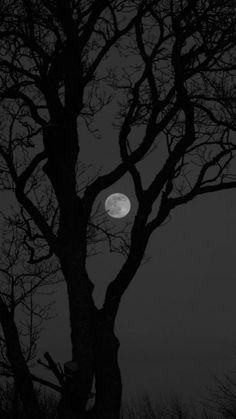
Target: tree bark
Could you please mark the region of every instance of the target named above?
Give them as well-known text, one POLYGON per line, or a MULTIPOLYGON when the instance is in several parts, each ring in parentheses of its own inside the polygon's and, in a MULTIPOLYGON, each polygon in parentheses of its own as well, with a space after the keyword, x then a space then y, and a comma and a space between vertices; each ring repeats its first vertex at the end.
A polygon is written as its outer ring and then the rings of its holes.
POLYGON ((96 395, 95 404, 92 410, 92 418, 101 419, 119 419, 120 415, 122 392, 122 386, 120 370, 118 363, 118 357, 119 341, 115 335, 114 330, 114 323, 109 321, 104 314, 103 310, 99 310, 97 317, 95 335, 95 379, 96 395))
POLYGON ((58 233, 58 246, 56 251, 67 286, 69 305, 71 331, 72 359, 77 368, 71 377, 67 377, 62 390, 62 396, 58 408, 59 419, 84 419, 89 417, 99 419, 119 419, 122 389, 120 372, 117 359, 119 343, 114 333, 113 327, 104 311, 96 309, 92 298, 93 286, 86 272, 87 236, 88 208, 84 208, 83 203, 77 195, 76 188, 75 166, 79 150, 76 123, 74 119, 67 118, 63 121, 58 121, 57 125, 46 130, 44 135, 45 149, 48 155, 48 160, 45 166, 45 171, 50 179, 57 197, 60 208, 60 223, 58 233), (96 384, 96 394, 95 405, 91 412, 86 412, 86 406, 92 386, 94 375, 96 384), (65 141, 68 137, 70 141, 65 141))
POLYGON ((67 285, 69 305, 71 333, 72 353, 72 360, 75 368, 71 375, 66 377, 65 385, 63 387, 61 400, 58 407, 58 413, 59 419, 84 419, 86 416, 86 405, 91 391, 94 373, 94 321, 96 310, 92 297, 93 285, 88 277, 86 270, 83 263, 83 259, 80 254, 79 242, 75 248, 72 243, 63 253, 61 260, 61 266, 67 285))
MULTIPOLYGON (((91 366, 78 360, 78 372, 72 376, 67 378, 63 391, 61 400, 58 407, 58 413, 59 419, 120 419, 120 415, 122 392, 122 386, 120 370, 118 363, 118 356, 119 342, 114 332, 114 328, 105 316, 102 310, 96 310, 95 319, 93 326, 93 337, 94 341, 93 348, 93 353, 94 359, 90 358, 91 362, 91 366), (95 403, 92 409, 86 411, 86 405, 89 398, 88 389, 91 391, 93 377, 95 377, 95 384, 96 390, 95 403), (87 375, 87 383, 86 380, 86 373, 87 375)), ((85 345, 83 350, 89 354, 90 348, 85 345)))

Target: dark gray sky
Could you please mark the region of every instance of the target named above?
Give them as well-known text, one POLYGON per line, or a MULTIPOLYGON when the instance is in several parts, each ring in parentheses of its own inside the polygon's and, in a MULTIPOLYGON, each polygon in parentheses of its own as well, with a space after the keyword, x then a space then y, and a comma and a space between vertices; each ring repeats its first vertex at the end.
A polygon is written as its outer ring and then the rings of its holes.
MULTIPOLYGON (((141 266, 135 278, 124 296, 117 321, 116 331, 121 343, 120 352, 120 363, 124 387, 124 397, 130 397, 147 391, 154 397, 159 394, 166 395, 172 391, 186 398, 198 398, 204 391, 204 386, 210 383, 209 372, 223 373, 236 364, 233 348, 236 343, 236 306, 235 302, 236 288, 235 266, 236 254, 235 240, 236 234, 236 191, 227 191, 197 198, 188 204, 173 211, 171 221, 153 233, 146 254, 151 257, 149 262, 141 266)), ((100 165, 104 171, 117 163, 116 150, 116 135, 111 130, 109 108, 101 120, 100 130, 102 135, 102 140, 94 140, 81 124, 80 129, 83 162, 94 163, 93 174, 100 165)), ((39 347, 40 354, 46 349, 58 360, 64 362, 70 358, 68 318, 65 288, 63 286, 55 296, 58 315, 56 319, 46 324, 39 347)), ((94 297, 97 303, 101 305, 106 286, 120 268, 123 259, 118 255, 109 255, 107 248, 103 248, 103 253, 89 259, 88 270, 95 285, 94 297)), ((132 222, 137 204, 130 179, 126 177, 99 196, 97 202, 103 205, 105 197, 112 191, 124 192, 130 197, 133 207, 127 219, 132 222)), ((154 164, 155 155, 149 157, 154 164)), ((115 219, 110 219, 110 223, 117 223, 115 219)), ((151 168, 150 164, 146 164, 146 168, 151 168)))
MULTIPOLYGON (((236 225, 235 227, 236 197, 235 192, 223 192, 210 197, 202 197, 187 206, 176 211, 171 222, 154 233, 147 251, 148 255, 153 259, 141 267, 132 284, 127 291, 122 303, 117 321, 117 334, 121 342, 120 355, 120 364, 123 378, 125 398, 147 391, 152 395, 174 391, 186 397, 197 397, 204 392, 204 386, 210 383, 209 371, 221 373, 234 366, 235 362, 233 351, 233 347, 236 342, 236 329, 235 324, 236 312, 235 297, 236 289, 235 266, 236 250, 235 245, 236 225)), ((39 347, 39 351, 49 350, 55 358, 63 362, 70 358, 68 319, 66 310, 65 289, 56 293, 58 317, 46 324, 39 347)), ((90 260, 89 271, 96 284, 95 296, 97 303, 101 303, 106 284, 119 268, 120 257, 103 254, 90 260)))
MULTIPOLYGON (((173 211, 170 222, 153 233, 147 251, 150 261, 140 268, 122 301, 116 325, 117 335, 121 344, 119 355, 125 399, 147 392, 153 397, 175 392, 185 399, 191 397, 195 399, 204 393, 204 387, 210 383, 209 372, 222 373, 233 368, 236 362, 233 350, 236 343, 236 306, 235 301, 236 287, 235 263, 236 259, 236 190, 199 197, 188 204, 173 211)), ((86 129, 83 121, 79 120, 78 125, 79 135, 82 149, 80 158, 86 164, 93 164, 89 172, 93 177, 100 169, 104 172, 114 167, 119 161, 118 134, 111 127, 117 112, 117 107, 112 105, 104 108, 93 121, 101 135, 101 139, 96 139, 86 129)), ((59 314, 54 320, 46 322, 38 347, 38 356, 42 358, 45 351, 49 351, 55 360, 63 363, 71 358, 70 334, 66 290, 65 285, 60 285, 54 297, 55 303, 54 312, 59 314)), ((106 247, 102 247, 103 253, 88 259, 88 270, 95 285, 94 297, 98 305, 101 305, 106 287, 121 266, 122 260, 120 255, 110 255, 106 247)), ((110 192, 121 192, 127 194, 131 200, 132 210, 126 220, 109 220, 110 225, 122 226, 122 222, 132 222, 137 206, 131 179, 127 174, 123 179, 98 196, 96 203, 103 205, 105 199, 110 192)), ((141 166, 144 173, 144 184, 148 182, 163 162, 164 153, 158 149, 141 166)), ((115 64, 121 59, 112 52, 107 59, 115 64)), ((44 376, 42 367, 38 369, 39 375, 44 376)), ((124 57, 124 62, 128 66, 128 58, 124 57)))

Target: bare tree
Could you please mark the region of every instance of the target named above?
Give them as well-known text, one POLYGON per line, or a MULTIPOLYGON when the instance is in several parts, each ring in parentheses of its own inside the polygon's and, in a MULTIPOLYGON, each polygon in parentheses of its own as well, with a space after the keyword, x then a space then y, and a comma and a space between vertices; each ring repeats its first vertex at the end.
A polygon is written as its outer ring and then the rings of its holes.
MULTIPOLYGON (((20 363, 23 359, 27 366, 32 367, 37 354, 37 342, 41 331, 43 320, 48 320, 51 306, 51 299, 52 291, 48 292, 47 288, 62 281, 58 276, 58 266, 55 262, 53 265, 44 263, 39 264, 29 263, 31 256, 28 251, 28 246, 24 247, 26 236, 22 234, 22 230, 19 223, 19 218, 15 213, 13 216, 4 217, 4 224, 1 229, 3 240, 1 248, 0 265, 0 303, 2 316, 1 323, 3 332, 0 336, 0 376, 9 379, 13 378, 12 393, 12 415, 15 419, 18 410, 19 388, 19 377, 17 378, 16 370, 20 365, 20 363), (44 293, 44 301, 49 300, 48 303, 42 302, 42 297, 40 304, 38 294, 44 293), (20 352, 14 351, 14 345, 19 347, 20 352), (9 341, 10 335, 12 342, 12 351, 9 345, 9 341)), ((57 386, 32 374, 31 379, 57 390, 57 386)))
POLYGON ((235 391, 236 387, 235 374, 235 367, 233 370, 226 373, 221 377, 215 374, 211 373, 212 384, 206 388, 208 394, 203 398, 202 403, 204 405, 213 412, 214 415, 218 415, 223 418, 230 418, 232 419, 236 417, 236 395, 235 391))
MULTIPOLYGON (((26 236, 24 244, 28 251, 30 264, 37 264, 56 256, 67 287, 70 317, 72 356, 62 388, 62 396, 58 408, 58 418, 86 418, 119 419, 122 392, 121 376, 117 358, 119 342, 113 330, 121 299, 141 264, 151 234, 167 220, 172 210, 199 195, 236 187, 236 175, 233 170, 236 145, 233 136, 235 129, 235 86, 232 81, 235 74, 235 17, 232 0, 134 0, 38 0, 1 1, 1 3, 0 58, 2 127, 1 132, 1 189, 12 192, 18 203, 26 236), (93 135, 99 134, 92 125, 94 117, 110 102, 119 107, 118 117, 114 122, 119 145, 120 163, 106 174, 94 174, 79 191, 77 173, 81 149, 81 137, 77 122, 82 117, 93 135), (137 212, 130 228, 112 236, 100 217, 94 219, 95 201, 99 193, 112 185, 127 173, 131 176, 138 204, 137 212), (91 237, 99 241, 108 238, 112 250, 120 250, 124 256, 124 262, 117 276, 109 283, 102 308, 97 309, 92 295, 94 286, 86 268, 86 261, 94 242, 91 237), (144 186, 141 162, 157 150, 157 170, 149 185, 144 186), (96 389, 95 403, 92 409, 85 409, 94 378, 96 389), (109 58, 115 50, 120 58, 119 65, 109 58)), ((0 306, 0 319, 6 340, 8 361, 12 364, 27 418, 42 418, 35 396, 30 373, 18 343, 17 327, 3 302, 0 306)))

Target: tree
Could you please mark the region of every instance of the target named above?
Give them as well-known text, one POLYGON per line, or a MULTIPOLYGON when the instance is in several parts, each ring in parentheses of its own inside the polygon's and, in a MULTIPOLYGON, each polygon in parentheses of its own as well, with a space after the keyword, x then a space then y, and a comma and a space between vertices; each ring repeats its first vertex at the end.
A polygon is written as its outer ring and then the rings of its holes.
MULTIPOLYGON (((58 418, 87 418, 118 419, 122 394, 121 376, 117 358, 119 342, 113 330, 121 299, 140 266, 151 235, 169 216, 172 210, 199 195, 236 187, 236 178, 233 170, 236 145, 233 138, 235 130, 235 86, 232 81, 235 71, 235 18, 232 0, 154 0, 38 0, 3 1, 1 5, 0 53, 1 83, 0 91, 2 119, 0 152, 1 156, 1 189, 9 191, 15 196, 20 210, 24 212, 25 231, 24 248, 29 252, 29 263, 36 264, 53 257, 57 259, 67 287, 69 304, 73 369, 63 383, 61 400, 58 407, 58 418), (119 147, 120 163, 107 173, 95 174, 82 189, 78 190, 77 170, 81 151, 81 137, 77 121, 82 118, 91 132, 98 135, 91 122, 109 102, 119 107, 118 118, 114 121, 119 147), (128 172, 132 180, 138 204, 138 208, 130 231, 121 231, 119 237, 104 228, 102 215, 94 217, 94 205, 99 193, 112 185, 128 172), (106 238, 110 241, 112 250, 116 249, 124 255, 124 262, 115 279, 108 285, 102 309, 97 309, 92 295, 94 287, 86 267, 90 246, 106 238), (150 183, 144 187, 142 161, 155 151, 158 145, 156 173, 150 183), (96 394, 94 407, 86 412, 86 405, 95 378, 96 394), (113 64, 112 55, 115 51, 119 59, 113 64)), ((19 344, 16 351, 9 333, 10 314, 3 302, 1 306, 0 319, 5 337, 9 362, 13 365, 12 350, 21 358, 14 372, 27 418, 42 418, 28 369, 19 344)))
MULTIPOLYGON (((45 262, 40 264, 27 263, 29 262, 28 254, 22 245, 25 241, 25 232, 24 227, 27 226, 27 219, 21 212, 21 217, 23 216, 23 224, 17 215, 4 217, 4 223, 1 229, 3 237, 3 243, 1 247, 0 268, 1 287, 0 292, 1 322, 5 337, 0 336, 0 376, 9 378, 14 380, 11 386, 11 397, 9 391, 5 392, 1 387, 0 407, 3 398, 3 403, 6 404, 3 394, 6 393, 8 397, 8 403, 12 399, 12 406, 11 411, 12 417, 17 418, 19 395, 19 387, 17 384, 17 375, 16 370, 20 364, 21 354, 16 349, 19 345, 25 362, 31 367, 37 354, 37 341, 40 335, 42 325, 43 321, 49 319, 49 312, 52 304, 51 299, 52 291, 48 292, 47 288, 62 281, 58 276, 58 264, 45 262), (44 290, 44 301, 39 303, 39 294, 44 290), (9 338, 12 342, 12 349, 9 345, 9 338), (50 302, 46 302, 48 296, 50 302)), ((61 391, 56 385, 31 374, 31 379, 48 386, 58 391, 61 391)), ((48 362, 48 368, 53 365, 50 356, 47 352, 44 357, 48 362)))
POLYGON ((235 418, 236 414, 236 399, 235 390, 236 384, 235 377, 235 368, 222 375, 221 377, 211 372, 212 384, 207 387, 207 396, 203 397, 202 404, 206 406, 209 410, 223 418, 235 418))

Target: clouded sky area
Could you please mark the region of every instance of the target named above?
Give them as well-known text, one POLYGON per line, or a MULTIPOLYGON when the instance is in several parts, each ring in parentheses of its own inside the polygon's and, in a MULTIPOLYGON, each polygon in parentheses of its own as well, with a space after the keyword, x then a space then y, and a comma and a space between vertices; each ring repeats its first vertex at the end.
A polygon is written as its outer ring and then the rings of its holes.
MULTIPOLYGON (((236 311, 235 299, 236 287, 235 267, 236 253, 235 241, 236 233, 236 194, 233 190, 199 197, 172 212, 170 221, 153 233, 146 254, 151 259, 141 267, 125 295, 122 301, 116 325, 117 334, 121 344, 119 355, 124 388, 124 397, 129 398, 147 392, 153 397, 174 392, 186 399, 191 398, 195 399, 205 392, 205 386, 211 383, 210 372, 221 374, 234 367, 236 360, 234 356, 234 346, 236 342, 236 329, 235 325, 236 311)), ((85 164, 93 163, 91 174, 95 175, 97 170, 105 171, 112 168, 120 154, 116 154, 117 140, 116 135, 111 128, 112 108, 108 108, 100 114, 99 127, 101 139, 95 139, 85 128, 83 123, 79 121, 79 129, 82 148, 81 158, 85 164)), ((46 323, 39 346, 39 356, 47 349, 55 359, 63 363, 70 358, 68 318, 65 287, 61 286, 53 298, 57 300, 54 311, 59 313, 57 318, 46 323)), ((88 271, 95 285, 94 297, 98 305, 102 304, 106 286, 119 270, 123 260, 119 254, 109 254, 108 247, 104 246, 100 248, 101 253, 88 259, 88 271)), ((108 223, 119 223, 132 222, 137 204, 129 175, 102 193, 95 204, 103 206, 104 200, 110 192, 123 192, 131 198, 132 210, 125 219, 119 220, 109 218, 108 223)), ((143 164, 148 178, 158 156, 158 149, 143 164)))

